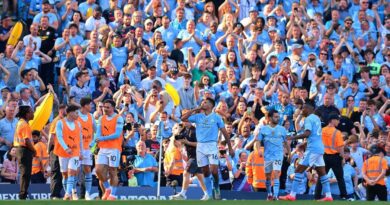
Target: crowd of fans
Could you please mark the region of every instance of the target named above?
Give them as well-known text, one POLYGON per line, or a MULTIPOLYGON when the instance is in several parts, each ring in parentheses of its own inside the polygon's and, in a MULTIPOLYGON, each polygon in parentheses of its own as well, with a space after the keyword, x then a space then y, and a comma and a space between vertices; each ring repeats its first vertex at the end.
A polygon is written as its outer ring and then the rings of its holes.
MULTIPOLYGON (((1 96, 0 145, 1 183, 18 183, 18 169, 13 142, 16 123, 15 113, 20 105, 28 105, 35 109, 48 91, 56 94, 51 120, 57 116, 64 116, 66 105, 80 105, 80 99, 91 98, 93 103, 93 115, 96 121, 102 114, 103 100, 112 99, 116 102, 116 111, 125 118, 123 152, 119 179, 121 186, 156 186, 158 161, 161 135, 163 146, 162 186, 171 185, 173 179, 180 185, 188 154, 194 154, 194 128, 189 122, 182 122, 181 117, 186 111, 198 107, 203 99, 212 98, 217 102, 214 111, 222 117, 236 155, 232 158, 226 151, 226 143, 221 135, 219 143, 220 177, 220 189, 247 191, 265 188, 265 183, 254 179, 265 179, 264 172, 260 172, 253 161, 262 148, 247 145, 257 138, 258 129, 269 122, 268 112, 275 110, 281 115, 279 124, 287 128, 289 136, 301 132, 303 124, 302 105, 308 103, 312 104, 323 125, 327 125, 332 114, 340 115, 340 122, 337 127, 343 134, 343 172, 349 199, 365 199, 365 185, 362 174, 363 163, 370 156, 369 147, 376 144, 390 165, 390 109, 390 3, 385 0, 220 0, 106 0, 42 0, 16 1, 4 0, 0 29, 0 76, 1 96), (14 26, 14 19, 24 20, 26 31, 15 46, 6 43, 14 26), (166 83, 172 84, 180 96, 180 104, 176 106, 164 87, 166 83), (184 138, 171 137, 175 123, 183 126, 184 138), (159 130, 158 122, 163 122, 163 128, 159 130), (173 165, 179 160, 182 168, 173 165)), ((32 183, 50 183, 52 174, 49 153, 52 145, 48 144, 50 121, 43 131, 33 133, 37 155, 34 159, 32 183)), ((281 175, 281 188, 289 193, 294 175, 294 170, 304 151, 303 140, 288 141, 292 153, 285 153, 281 175)), ((314 194, 318 173, 309 168, 301 185, 299 194, 314 194)), ((339 190, 334 173, 329 171, 332 194, 339 195, 339 190)), ((387 193, 390 200, 390 178, 387 176, 387 193)), ((190 183, 203 185, 196 177, 190 183)))

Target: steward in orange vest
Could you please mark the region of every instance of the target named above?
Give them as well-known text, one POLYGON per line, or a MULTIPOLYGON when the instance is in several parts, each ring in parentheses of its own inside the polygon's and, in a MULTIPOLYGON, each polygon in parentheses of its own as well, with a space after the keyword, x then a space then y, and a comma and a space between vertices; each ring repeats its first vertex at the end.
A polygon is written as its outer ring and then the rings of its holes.
POLYGON ((32 131, 32 135, 34 143, 34 149, 35 147, 37 153, 35 157, 33 158, 32 167, 31 183, 46 183, 46 178, 45 176, 46 170, 48 163, 49 157, 47 151, 47 145, 41 141, 40 132, 36 130, 32 131))
POLYGON ((15 116, 19 118, 19 120, 16 127, 13 145, 17 148, 16 153, 17 158, 19 166, 20 174, 20 185, 19 200, 26 200, 29 186, 31 178, 32 166, 33 157, 36 155, 36 151, 33 145, 32 132, 28 122, 34 118, 34 112, 30 106, 20 106, 18 114, 15 116))
MULTIPOLYGON (((330 169, 332 169, 337 180, 338 185, 340 192, 340 198, 346 198, 347 196, 346 186, 345 184, 344 177, 343 164, 342 164, 344 152, 344 141, 341 132, 336 128, 340 122, 340 116, 336 114, 330 114, 329 119, 328 125, 322 129, 322 140, 324 145, 325 151, 323 158, 324 158, 325 166, 326 173, 328 173, 330 169)), ((315 199, 320 199, 322 194, 322 187, 321 180, 317 180, 317 183, 315 189, 315 199)))
POLYGON ((265 175, 264 160, 264 155, 263 157, 264 152, 264 148, 260 147, 260 142, 256 141, 254 145, 254 151, 250 153, 250 154, 247 160, 246 169, 247 179, 248 183, 252 184, 254 191, 258 192, 261 191, 265 191, 266 186, 265 183, 266 179, 265 175))
POLYGON ((366 160, 363 165, 362 170, 363 177, 366 183, 366 195, 367 201, 374 201, 377 196, 380 201, 387 201, 387 190, 385 182, 385 175, 388 168, 387 161, 383 156, 383 154, 380 149, 377 145, 373 145, 370 147, 370 151, 373 156, 366 160))

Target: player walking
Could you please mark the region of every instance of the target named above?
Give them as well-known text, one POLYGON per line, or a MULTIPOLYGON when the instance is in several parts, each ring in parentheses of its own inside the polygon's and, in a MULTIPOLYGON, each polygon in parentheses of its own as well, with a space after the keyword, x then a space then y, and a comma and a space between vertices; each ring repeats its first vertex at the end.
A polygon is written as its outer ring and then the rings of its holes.
POLYGON ((59 160, 60 168, 63 178, 63 185, 66 191, 64 198, 64 200, 76 200, 77 198, 72 196, 72 192, 76 178, 78 169, 80 165, 80 159, 82 159, 81 148, 83 147, 82 142, 81 127, 78 121, 78 111, 79 107, 71 105, 66 109, 67 114, 66 118, 62 119, 57 122, 56 129, 56 135, 57 139, 55 142, 54 153, 59 156, 59 160))
POLYGON ((307 147, 302 160, 300 160, 299 164, 295 171, 295 175, 292 187, 292 190, 289 195, 279 197, 279 199, 283 200, 296 201, 296 196, 297 190, 299 187, 299 183, 303 182, 304 176, 304 172, 309 166, 314 167, 318 174, 321 183, 323 188, 323 192, 327 195, 318 201, 333 201, 333 199, 330 190, 330 184, 329 179, 326 173, 324 160, 323 158, 324 150, 324 146, 322 140, 322 133, 321 122, 320 118, 313 113, 314 107, 309 104, 305 104, 302 110, 302 114, 305 118, 304 125, 304 133, 289 138, 292 140, 307 138, 307 147))
POLYGON ((81 98, 80 103, 81 107, 78 120, 81 126, 82 130, 83 147, 82 150, 82 159, 81 163, 85 178, 85 189, 86 187, 85 196, 85 200, 92 200, 90 193, 92 185, 92 176, 91 169, 93 157, 89 147, 93 139, 94 130, 96 130, 95 119, 94 121, 93 117, 90 112, 92 107, 91 104, 92 100, 89 98, 81 98))
POLYGON ((116 200, 116 191, 118 183, 118 169, 120 162, 120 156, 122 144, 123 137, 122 136, 122 132, 124 124, 124 121, 122 117, 114 112, 115 104, 113 100, 109 99, 104 101, 103 109, 104 115, 99 119, 98 124, 97 131, 95 136, 95 140, 98 144, 99 151, 97 156, 96 165, 96 173, 99 179, 102 183, 102 189, 104 193, 102 200, 116 200), (108 181, 108 175, 110 180, 110 184, 108 181))
POLYGON ((260 127, 258 136, 258 140, 263 142, 264 148, 265 169, 266 179, 266 187, 268 195, 266 200, 278 200, 279 189, 280 185, 280 179, 281 170, 284 154, 284 147, 290 154, 290 148, 286 140, 287 130, 283 126, 279 125, 280 115, 276 110, 272 110, 267 114, 270 120, 270 124, 260 127), (273 196, 272 194, 271 185, 271 181, 272 175, 273 173, 273 196))

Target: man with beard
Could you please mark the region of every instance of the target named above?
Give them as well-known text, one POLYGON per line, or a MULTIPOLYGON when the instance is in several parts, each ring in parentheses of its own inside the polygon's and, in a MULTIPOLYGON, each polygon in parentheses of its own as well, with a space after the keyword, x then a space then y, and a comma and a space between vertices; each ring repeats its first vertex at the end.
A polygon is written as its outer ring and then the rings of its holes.
POLYGON ((198 142, 197 145, 197 164, 201 168, 205 178, 205 183, 208 194, 210 197, 212 194, 212 190, 214 193, 214 199, 220 200, 221 196, 219 187, 218 162, 218 150, 217 146, 218 134, 218 129, 222 132, 224 136, 229 149, 230 156, 234 158, 234 152, 231 145, 230 140, 223 121, 221 117, 213 111, 215 105, 215 101, 211 98, 207 98, 202 101, 201 106, 186 113, 182 115, 182 120, 185 121, 189 120, 189 122, 196 124, 196 137, 198 142), (194 113, 202 111, 202 113, 194 114, 194 113), (211 176, 211 172, 213 176, 213 182, 211 176), (214 187, 214 190, 211 189, 214 187))
POLYGON ((286 141, 287 131, 283 126, 279 125, 280 115, 277 110, 272 110, 267 114, 270 119, 270 124, 264 126, 259 129, 258 140, 263 142, 264 146, 265 173, 266 175, 266 187, 268 195, 266 200, 277 200, 278 198, 280 183, 280 177, 283 160, 284 154, 284 149, 286 149, 290 157, 290 148, 286 141), (273 178, 273 195, 271 188, 271 178, 273 178))
POLYGON ((53 13, 50 12, 50 11, 52 7, 49 0, 43 0, 42 3, 42 12, 39 13, 34 17, 33 22, 34 24, 38 24, 41 20, 42 17, 47 16, 49 20, 49 25, 51 25, 56 31, 58 28, 59 24, 57 16, 53 13))
MULTIPOLYGON (((41 52, 42 52, 51 57, 54 58, 55 51, 54 48, 55 39, 57 38, 57 34, 55 30, 55 29, 50 26, 49 25, 49 17, 47 16, 43 16, 40 21, 40 26, 38 31, 38 35, 41 39, 41 52)), ((50 63, 44 64, 39 68, 39 73, 40 77, 44 80, 45 85, 50 84, 54 84, 54 65, 51 61, 50 63)))

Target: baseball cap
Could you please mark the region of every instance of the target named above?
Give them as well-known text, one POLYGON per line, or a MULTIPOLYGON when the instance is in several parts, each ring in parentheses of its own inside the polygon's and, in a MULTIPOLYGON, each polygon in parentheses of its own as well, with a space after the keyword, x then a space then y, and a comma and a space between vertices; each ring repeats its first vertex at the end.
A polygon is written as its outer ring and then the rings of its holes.
POLYGON ((273 15, 270 15, 266 18, 267 20, 272 18, 277 19, 275 15, 271 14, 273 15))
POLYGON ((268 32, 273 32, 271 31, 276 32, 277 32, 277 29, 274 27, 272 26, 268 28, 268 32))
POLYGON ((337 114, 332 114, 329 116, 329 120, 334 120, 332 119, 340 120, 340 116, 337 114))
POLYGON ((42 3, 43 4, 50 4, 50 1, 48 0, 43 0, 42 3))
POLYGON ((187 73, 189 72, 186 73, 182 76, 186 79, 192 79, 192 77, 191 73, 187 73))
POLYGON ((177 67, 175 66, 173 66, 169 68, 170 73, 175 74, 179 73, 179 71, 177 67))
POLYGON ((3 88, 2 86, 1 91, 8 90, 10 93, 11 89, 7 86, 4 87, 3 88))
POLYGON ((256 6, 252 6, 251 8, 250 6, 249 12, 258 12, 258 8, 256 6))
POLYGON ((344 21, 344 22, 349 21, 353 22, 353 21, 352 17, 349 16, 345 18, 344 21))
POLYGON ((308 56, 313 55, 316 57, 317 57, 317 54, 313 52, 310 52, 308 55, 308 56))
POLYGON ((3 20, 9 18, 10 16, 7 12, 3 12, 5 13, 1 14, 1 19, 0 20, 3 20))
POLYGON ((153 21, 149 18, 147 19, 146 19, 144 23, 145 25, 149 23, 152 23, 153 25, 153 21))
POLYGON ((269 57, 269 59, 273 58, 277 58, 277 55, 275 54, 271 54, 269 57))
POLYGON ((156 66, 153 65, 149 67, 148 70, 156 70, 156 66))
POLYGON ((292 50, 302 48, 302 46, 303 45, 299 44, 295 43, 297 44, 293 44, 291 47, 292 50))

